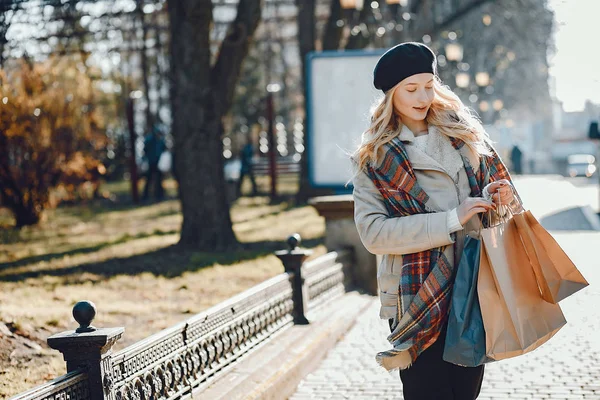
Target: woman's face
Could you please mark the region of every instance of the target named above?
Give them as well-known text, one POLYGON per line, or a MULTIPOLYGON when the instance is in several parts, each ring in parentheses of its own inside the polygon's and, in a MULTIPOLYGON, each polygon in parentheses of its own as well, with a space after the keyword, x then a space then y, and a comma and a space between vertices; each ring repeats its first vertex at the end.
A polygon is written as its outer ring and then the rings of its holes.
POLYGON ((420 73, 406 78, 397 86, 393 95, 393 103, 396 113, 399 114, 403 121, 411 120, 414 121, 421 121, 425 119, 430 106, 434 98, 434 94, 433 83, 434 75, 430 73, 420 73))

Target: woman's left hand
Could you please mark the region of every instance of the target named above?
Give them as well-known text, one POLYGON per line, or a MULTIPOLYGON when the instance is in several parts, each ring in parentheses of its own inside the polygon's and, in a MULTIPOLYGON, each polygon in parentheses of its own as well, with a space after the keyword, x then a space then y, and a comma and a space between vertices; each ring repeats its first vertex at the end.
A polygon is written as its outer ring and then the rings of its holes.
POLYGON ((495 205, 501 204, 502 205, 506 205, 512 202, 514 198, 514 194, 510 182, 505 179, 500 180, 492 183, 488 186, 488 192, 492 195, 491 198, 495 205))

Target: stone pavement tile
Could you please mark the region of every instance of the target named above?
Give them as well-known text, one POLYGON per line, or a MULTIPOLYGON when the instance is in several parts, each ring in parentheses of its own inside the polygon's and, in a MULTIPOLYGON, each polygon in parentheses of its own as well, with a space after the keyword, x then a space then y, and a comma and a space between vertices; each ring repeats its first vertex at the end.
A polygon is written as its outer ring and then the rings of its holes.
POLYGON ((497 397, 510 398, 514 391, 510 390, 498 390, 490 388, 484 387, 483 386, 480 394, 484 396, 497 397))
POLYGON ((522 389, 518 388, 514 390, 514 395, 518 395, 535 397, 538 393, 537 391, 529 389, 522 389))
POLYGON ((572 394, 576 395, 587 396, 591 398, 595 393, 600 393, 589 390, 582 389, 580 390, 574 390, 573 389, 572 394))

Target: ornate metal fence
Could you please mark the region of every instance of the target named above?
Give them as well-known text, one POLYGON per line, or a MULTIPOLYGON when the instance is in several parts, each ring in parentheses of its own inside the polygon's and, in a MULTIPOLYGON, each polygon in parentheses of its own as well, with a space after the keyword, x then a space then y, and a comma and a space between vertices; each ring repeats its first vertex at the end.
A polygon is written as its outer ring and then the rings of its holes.
POLYGON ((112 360, 111 379, 115 382, 114 389, 117 399, 137 399, 138 391, 143 399, 173 399, 190 392, 194 388, 276 331, 292 322, 292 288, 287 274, 282 274, 192 318, 184 323, 162 332, 129 347, 115 355, 112 360))
POLYGON ((32 400, 34 399, 47 400, 86 399, 90 398, 87 374, 79 370, 75 370, 36 388, 35 388, 11 398, 11 400, 32 400))
POLYGON ((53 381, 15 397, 11 400, 64 399, 133 399, 138 400, 187 398, 193 392, 199 390, 214 376, 276 332, 295 323, 300 324, 308 323, 305 313, 344 293, 348 271, 352 262, 352 251, 331 252, 312 261, 303 263, 311 252, 297 248, 300 236, 294 235, 287 241, 291 249, 275 253, 284 263, 285 272, 215 306, 185 321, 134 344, 115 354, 110 349, 123 333, 123 328, 97 329, 89 325, 95 314, 93 303, 81 302, 75 306, 73 314, 81 326, 76 330, 54 335, 48 339, 49 345, 63 353, 67 364, 68 374, 53 381))
POLYGON ((350 250, 341 250, 337 252, 331 252, 320 257, 312 261, 305 263, 302 267, 302 275, 305 280, 304 285, 305 289, 308 293, 307 300, 307 306, 309 310, 319 306, 331 299, 344 293, 346 288, 350 282, 350 269, 353 263, 353 252, 350 250))

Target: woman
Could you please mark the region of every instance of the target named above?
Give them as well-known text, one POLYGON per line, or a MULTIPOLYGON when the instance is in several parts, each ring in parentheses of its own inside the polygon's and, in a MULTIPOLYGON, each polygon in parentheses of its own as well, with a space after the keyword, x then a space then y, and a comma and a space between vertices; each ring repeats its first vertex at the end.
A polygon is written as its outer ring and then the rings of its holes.
POLYGON ((494 209, 501 214, 506 212, 506 205, 513 205, 513 192, 508 172, 493 148, 481 125, 460 100, 436 75, 436 57, 427 46, 417 43, 403 43, 387 51, 379 60, 374 71, 374 86, 385 94, 372 111, 370 127, 363 133, 361 144, 352 157, 356 169, 354 179, 355 222, 363 244, 370 252, 384 256, 377 272, 381 303, 380 318, 389 320, 392 333, 388 338, 394 349, 377 354, 377 361, 388 370, 399 369, 405 399, 475 399, 481 389, 484 367, 469 368, 453 365, 442 360, 454 265, 460 257, 466 234, 477 236, 480 225, 480 214, 494 209))

